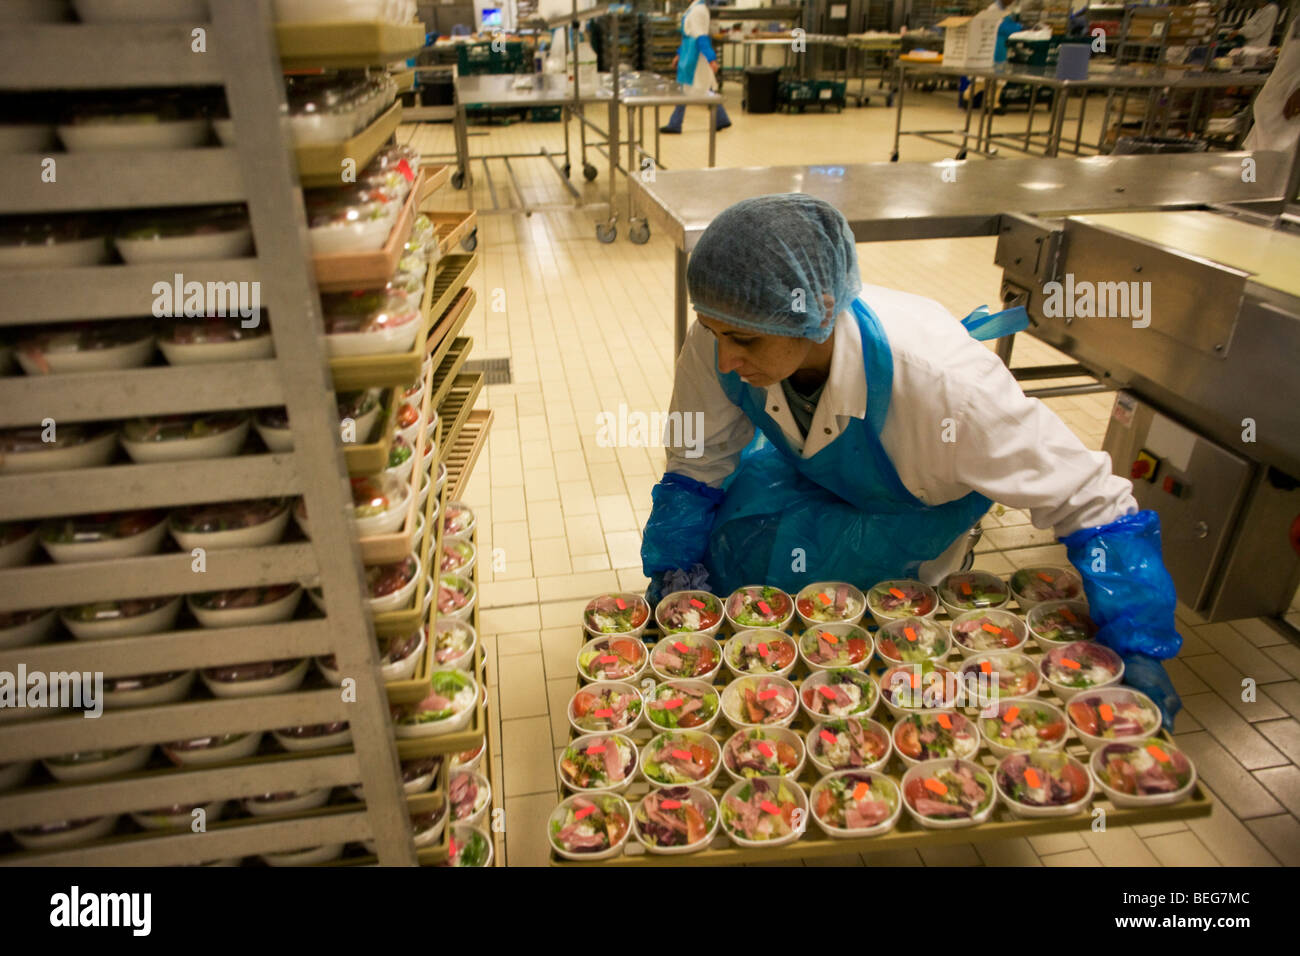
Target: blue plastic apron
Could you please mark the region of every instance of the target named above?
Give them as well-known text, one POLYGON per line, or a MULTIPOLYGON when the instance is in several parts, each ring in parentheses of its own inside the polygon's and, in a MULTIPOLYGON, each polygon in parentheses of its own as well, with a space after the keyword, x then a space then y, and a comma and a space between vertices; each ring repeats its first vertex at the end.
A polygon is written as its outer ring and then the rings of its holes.
POLYGON ((680 23, 681 39, 678 54, 678 62, 676 79, 678 83, 688 87, 693 85, 699 58, 699 38, 687 36, 685 32, 686 15, 695 4, 691 4, 684 13, 680 23))
MULTIPOLYGON (((864 589, 884 579, 916 576, 922 563, 940 556, 990 508, 990 499, 975 492, 942 505, 928 506, 905 489, 879 438, 889 408, 893 374, 892 351, 877 317, 860 298, 851 307, 861 333, 868 397, 865 419, 853 419, 835 441, 807 459, 789 447, 781 429, 765 410, 766 390, 743 383, 735 372, 718 375, 727 397, 744 411, 759 432, 724 487, 725 497, 716 513, 704 561, 714 593, 726 594, 738 587, 758 582, 778 586, 791 593, 816 580, 844 580, 864 589)), ((986 315, 977 315, 975 323, 988 325, 986 315)))

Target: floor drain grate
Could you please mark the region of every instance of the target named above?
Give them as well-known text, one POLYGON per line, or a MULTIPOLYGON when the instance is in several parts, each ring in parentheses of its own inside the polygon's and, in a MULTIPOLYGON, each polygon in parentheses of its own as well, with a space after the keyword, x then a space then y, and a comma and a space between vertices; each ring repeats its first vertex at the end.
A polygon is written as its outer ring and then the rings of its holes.
POLYGON ((463 371, 468 372, 478 372, 484 374, 484 385, 512 384, 512 375, 510 365, 510 357, 506 357, 469 360, 464 364, 463 371))

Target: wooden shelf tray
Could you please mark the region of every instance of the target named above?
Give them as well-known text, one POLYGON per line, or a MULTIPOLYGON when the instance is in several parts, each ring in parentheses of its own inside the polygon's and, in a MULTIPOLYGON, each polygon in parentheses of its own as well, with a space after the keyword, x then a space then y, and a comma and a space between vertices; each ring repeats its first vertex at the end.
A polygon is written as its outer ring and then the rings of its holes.
POLYGON ((445 458, 448 474, 447 480, 448 500, 461 500, 471 472, 485 444, 494 415, 493 410, 472 410, 445 458))
MULTIPOLYGON (((810 816, 804 834, 792 844, 770 848, 743 848, 731 842, 721 828, 708 848, 686 855, 649 854, 632 837, 619 857, 601 861, 573 861, 561 859, 552 849, 550 865, 564 867, 617 866, 670 866, 693 865, 726 866, 972 843, 1089 829, 1093 824, 1093 809, 1104 809, 1107 827, 1188 819, 1210 815, 1214 803, 1211 798, 1198 781, 1189 799, 1172 806, 1132 809, 1116 808, 1099 790, 1088 808, 1071 817, 1017 819, 1000 803, 989 821, 975 826, 943 830, 929 830, 916 823, 904 809, 894 829, 879 836, 850 839, 829 838, 810 816)), ((807 759, 798 784, 808 793, 820 778, 819 771, 807 759)), ((624 795, 632 808, 652 788, 642 779, 633 784, 624 795)), ((722 746, 734 731, 723 715, 710 732, 722 746)), ((642 726, 629 734, 640 749, 660 730, 642 726)), ((724 769, 709 791, 719 800, 733 782, 724 769)), ((882 703, 871 716, 892 732, 895 719, 882 703)), ((998 762, 983 744, 975 759, 992 774, 998 762)), ((896 755, 883 771, 899 783, 905 770, 896 755)), ((1066 751, 1087 764, 1089 754, 1077 739, 1066 745, 1066 751)), ((813 725, 802 711, 790 728, 803 737, 813 725)), ((1048 689, 1038 696, 1064 711, 1065 705, 1048 689)), ((887 669, 874 657, 867 672, 877 676, 887 669)), ((584 630, 575 627, 575 651, 587 639, 584 630)), ((651 646, 657 636, 653 623, 642 637, 651 646)), ((1035 660, 1041 655, 1036 646, 1023 652, 1035 660)), ((730 677, 714 684, 720 696, 730 677)), ((791 675, 790 679, 798 688, 804 678, 791 675)), ((805 673, 804 665, 798 664, 794 674, 805 673)), ((1160 735, 1173 742, 1166 731, 1160 735)), ((576 688, 586 683, 578 678, 576 688)))
POLYGON ((346 465, 350 476, 356 477, 376 474, 384 470, 393 441, 394 421, 397 409, 401 403, 402 388, 395 388, 386 395, 383 415, 377 426, 379 430, 378 437, 374 441, 364 444, 345 444, 344 452, 346 465))
POLYGON ((405 246, 409 239, 423 192, 425 173, 422 169, 410 190, 386 242, 380 249, 368 252, 314 255, 312 261, 318 287, 322 292, 333 292, 380 288, 386 285, 396 271, 405 246))
POLYGON ((443 461, 455 445, 460 431, 467 420, 482 386, 484 378, 483 373, 462 373, 454 377, 451 388, 439 409, 439 415, 444 421, 439 453, 443 461))
POLYGON ((365 129, 348 139, 337 143, 318 144, 294 147, 300 183, 304 187, 341 185, 340 176, 344 160, 354 160, 358 170, 365 167, 394 133, 400 122, 401 104, 395 102, 365 129))
POLYGON ((424 213, 432 220, 444 256, 450 254, 455 245, 476 231, 477 215, 475 210, 464 212, 428 212, 424 213))
POLYGON ((358 22, 340 22, 276 24, 276 37, 282 66, 286 71, 322 68, 359 68, 385 65, 394 61, 408 58, 424 46, 426 34, 422 24, 397 24, 378 21, 358 22))

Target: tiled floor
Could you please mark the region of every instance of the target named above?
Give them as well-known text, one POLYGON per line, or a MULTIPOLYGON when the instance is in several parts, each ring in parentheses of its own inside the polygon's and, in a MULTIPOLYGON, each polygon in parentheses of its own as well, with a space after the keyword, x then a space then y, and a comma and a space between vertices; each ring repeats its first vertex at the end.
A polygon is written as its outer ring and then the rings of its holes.
MULTIPOLYGON (((573 689, 580 611, 591 594, 616 587, 642 590, 638 535, 665 460, 660 448, 603 447, 597 436, 598 412, 667 410, 672 384, 672 247, 659 235, 645 245, 597 243, 592 226, 604 208, 497 215, 479 164, 474 192, 444 192, 445 207, 479 207, 482 265, 472 282, 480 299, 466 332, 475 338, 473 358, 510 356, 513 383, 486 387, 479 404, 495 410, 495 424, 464 496, 478 514, 484 573, 482 623, 492 679, 491 733, 506 810, 506 854, 509 865, 543 865, 546 859, 545 819, 557 799, 556 752, 568 737, 564 706, 573 689)), ((1213 817, 1165 826, 1124 828, 903 853, 874 853, 832 862, 877 865, 1299 865, 1300 849, 1300 650, 1261 621, 1200 626, 1184 621, 1185 648, 1169 669, 1186 703, 1176 738, 1192 755, 1219 803, 1213 817), (1258 683, 1254 702, 1242 701, 1242 678, 1258 683)), ((752 116, 730 103, 736 124, 718 140, 718 166, 884 161, 892 147, 893 112, 876 107, 831 114, 752 116)), ((993 239, 874 243, 858 247, 863 280, 929 295, 960 316, 997 298, 1001 271, 993 265, 993 239)), ((1064 560, 1063 549, 1019 511, 994 511, 975 566, 1004 574, 1029 563, 1064 560)), ((558 123, 472 128, 471 152, 563 151, 558 123)), ((1112 401, 1107 395, 1083 395, 1048 402, 1090 447, 1100 447, 1112 401)), ((511 166, 529 203, 561 204, 567 196, 544 160, 515 160, 511 166)), ((687 134, 664 138, 664 162, 673 169, 704 166, 706 142, 699 116, 687 116, 687 134)), ((949 96, 916 97, 908 126, 952 126, 958 116, 949 96)), ((433 125, 401 132, 428 154, 451 150, 449 128, 433 125)), ((1052 350, 1023 336, 1016 349, 1015 364, 1043 364, 1062 360, 1052 350)), ((904 161, 934 161, 952 151, 917 140, 903 142, 904 161)), ((500 202, 511 202, 510 181, 500 161, 493 161, 494 183, 500 202)), ((608 170, 594 153, 601 174, 582 189, 592 203, 601 200, 608 170)), ((1024 120, 1014 114, 998 120, 1006 129, 1024 120)))

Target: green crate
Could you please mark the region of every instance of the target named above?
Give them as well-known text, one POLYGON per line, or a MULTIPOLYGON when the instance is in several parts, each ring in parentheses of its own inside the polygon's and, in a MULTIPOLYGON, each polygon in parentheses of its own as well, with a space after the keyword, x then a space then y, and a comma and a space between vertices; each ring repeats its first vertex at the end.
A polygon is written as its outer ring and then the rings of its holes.
POLYGON ((505 41, 503 50, 494 50, 491 41, 472 44, 464 44, 457 47, 458 63, 458 70, 461 75, 506 74, 519 72, 524 65, 526 56, 530 57, 521 41, 505 41))
POLYGON ((529 122, 557 122, 561 120, 562 116, 562 107, 539 107, 530 109, 528 115, 529 122))

